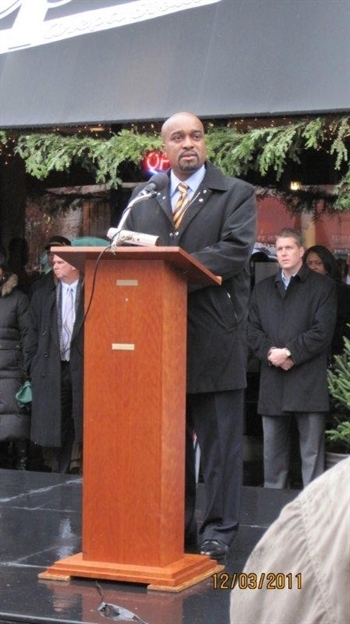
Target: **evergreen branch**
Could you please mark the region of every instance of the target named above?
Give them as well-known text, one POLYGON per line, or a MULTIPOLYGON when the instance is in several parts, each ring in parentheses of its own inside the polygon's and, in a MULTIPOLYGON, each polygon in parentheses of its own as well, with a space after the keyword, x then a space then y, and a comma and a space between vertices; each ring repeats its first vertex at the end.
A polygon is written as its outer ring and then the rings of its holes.
MULTIPOLYGON (((300 163, 301 155, 306 150, 326 149, 334 159, 334 169, 339 170, 349 162, 348 145, 350 134, 350 116, 338 116, 330 120, 326 117, 299 120, 286 125, 263 127, 248 127, 244 130, 208 124, 206 139, 208 158, 227 175, 246 175, 251 171, 258 172, 263 177, 271 171, 275 172, 276 179, 279 181, 290 161, 300 163)), ((52 171, 68 171, 75 163, 94 174, 97 183, 108 183, 116 187, 120 184, 120 166, 125 163, 140 164, 148 150, 161 150, 162 140, 155 132, 139 132, 136 126, 129 129, 124 129, 108 138, 100 137, 94 138, 80 134, 66 136, 55 132, 44 134, 26 134, 18 136, 15 151, 24 161, 27 173, 43 181, 52 171)), ((337 186, 334 195, 323 198, 325 211, 350 211, 350 164, 337 186)), ((310 212, 314 209, 319 196, 310 187, 307 192, 288 198, 288 208, 293 212, 300 212, 303 206, 310 212)), ((6 143, 8 138, 4 132, 0 130, 0 142, 6 143)))
POLYGON ((334 356, 334 361, 333 368, 328 371, 328 388, 333 404, 337 411, 333 414, 332 421, 333 427, 325 432, 328 440, 333 443, 341 443, 346 446, 350 451, 350 340, 347 336, 343 336, 344 349, 341 354, 334 356))

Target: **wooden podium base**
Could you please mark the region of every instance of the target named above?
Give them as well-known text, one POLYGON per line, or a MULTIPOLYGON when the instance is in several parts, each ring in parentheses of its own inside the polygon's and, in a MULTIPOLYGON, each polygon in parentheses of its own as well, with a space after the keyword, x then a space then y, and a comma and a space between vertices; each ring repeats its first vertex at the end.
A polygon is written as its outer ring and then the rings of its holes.
POLYGON ((172 592, 180 592, 222 570, 224 567, 206 556, 200 555, 185 554, 182 559, 163 567, 157 567, 110 563, 94 561, 87 561, 82 558, 82 552, 56 562, 45 571, 39 574, 37 578, 45 580, 68 581, 72 577, 80 577, 106 580, 147 584, 147 589, 152 590, 172 592))

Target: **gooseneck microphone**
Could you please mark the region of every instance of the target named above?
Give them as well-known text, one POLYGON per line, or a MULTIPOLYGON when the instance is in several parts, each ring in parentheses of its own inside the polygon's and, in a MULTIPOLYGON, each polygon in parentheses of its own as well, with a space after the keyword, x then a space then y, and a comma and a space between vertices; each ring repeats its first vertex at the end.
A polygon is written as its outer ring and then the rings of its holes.
POLYGON ((150 179, 148 183, 137 195, 133 201, 139 196, 143 197, 145 195, 151 194, 152 197, 159 192, 168 186, 169 178, 167 174, 162 172, 153 175, 150 179))
POLYGON ((123 244, 144 246, 157 245, 158 237, 140 233, 136 233, 131 231, 123 230, 123 226, 132 208, 137 203, 152 198, 164 189, 165 189, 169 182, 169 176, 165 173, 157 173, 152 176, 147 184, 129 203, 125 209, 117 228, 110 228, 107 233, 107 237, 112 241, 112 247, 123 245, 123 244))

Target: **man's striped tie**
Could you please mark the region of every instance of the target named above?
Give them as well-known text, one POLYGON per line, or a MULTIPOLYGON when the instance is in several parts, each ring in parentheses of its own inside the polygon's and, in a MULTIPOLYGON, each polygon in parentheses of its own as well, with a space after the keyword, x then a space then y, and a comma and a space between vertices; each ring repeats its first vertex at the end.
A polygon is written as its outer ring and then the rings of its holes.
POLYGON ((184 214, 188 206, 189 202, 189 198, 188 191, 189 187, 186 183, 180 182, 177 187, 180 193, 179 197, 173 210, 173 220, 175 229, 178 229, 182 220, 184 214))

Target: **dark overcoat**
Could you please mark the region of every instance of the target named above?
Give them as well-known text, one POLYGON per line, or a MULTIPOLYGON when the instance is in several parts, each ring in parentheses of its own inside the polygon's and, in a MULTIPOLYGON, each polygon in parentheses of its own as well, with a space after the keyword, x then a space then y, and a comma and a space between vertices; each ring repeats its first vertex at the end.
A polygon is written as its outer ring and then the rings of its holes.
MULTIPOLYGON (((159 245, 181 247, 215 274, 222 277, 222 285, 206 287, 195 286, 189 288, 188 307, 187 368, 187 392, 192 393, 223 391, 245 388, 246 382, 246 323, 249 293, 249 259, 254 245, 256 233, 256 203, 254 187, 241 180, 224 176, 219 169, 207 162, 205 176, 185 214, 178 230, 174 230, 169 192, 169 187, 152 198, 134 204, 124 224, 125 229, 159 236, 159 245)), ((141 189, 137 188, 133 196, 141 189)))
MULTIPOLYGON (((61 447, 61 363, 57 303, 60 285, 55 283, 53 279, 46 281, 34 291, 29 308, 29 329, 26 350, 26 366, 31 379, 33 396, 32 403, 31 440, 40 445, 48 447, 61 447)), ((75 430, 75 438, 78 444, 82 442, 83 392, 83 293, 81 292, 77 302, 76 319, 73 332, 71 345, 70 364, 72 383, 73 403, 72 414, 75 430)))
POLYGON ((249 345, 255 355, 261 361, 258 412, 265 416, 280 415, 284 412, 324 412, 329 410, 329 398, 327 384, 327 364, 336 318, 336 290, 334 281, 303 266, 291 280, 287 290, 283 286, 280 272, 256 284, 253 291, 249 317, 248 332, 249 345), (294 365, 288 372, 279 367, 269 366, 268 353, 272 346, 282 348, 287 347, 291 352, 294 365))
POLYGON ((24 380, 24 369, 23 346, 28 330, 28 315, 29 299, 23 292, 17 289, 18 278, 15 274, 11 274, 6 281, 1 284, 0 293, 0 440, 12 440, 29 438, 30 416, 25 410, 20 408, 16 400, 15 395, 24 380))

